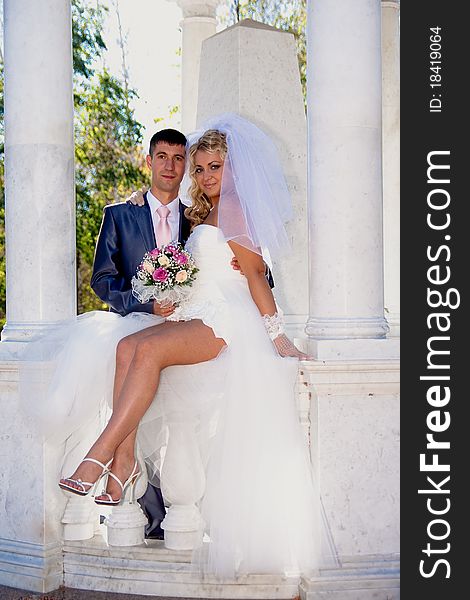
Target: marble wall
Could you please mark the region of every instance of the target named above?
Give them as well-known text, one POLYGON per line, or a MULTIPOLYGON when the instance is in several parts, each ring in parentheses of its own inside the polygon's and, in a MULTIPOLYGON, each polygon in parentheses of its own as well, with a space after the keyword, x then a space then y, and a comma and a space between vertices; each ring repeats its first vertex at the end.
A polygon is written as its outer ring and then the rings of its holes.
POLYGON ((61 458, 60 448, 53 450, 44 444, 34 431, 34 424, 23 415, 18 404, 18 361, 5 359, 5 343, 0 349, 0 459, 2 466, 0 472, 0 584, 41 592, 53 589, 62 584, 62 527, 60 521, 66 501, 57 488, 57 475, 61 458))
POLYGON ((400 509, 399 501, 400 479, 399 365, 398 361, 382 361, 347 361, 313 362, 304 368, 304 374, 311 392, 310 421, 310 433, 312 461, 317 470, 325 511, 339 562, 338 568, 322 573, 320 577, 304 578, 301 587, 302 600, 313 600, 323 595, 330 600, 394 599, 399 597, 400 509))

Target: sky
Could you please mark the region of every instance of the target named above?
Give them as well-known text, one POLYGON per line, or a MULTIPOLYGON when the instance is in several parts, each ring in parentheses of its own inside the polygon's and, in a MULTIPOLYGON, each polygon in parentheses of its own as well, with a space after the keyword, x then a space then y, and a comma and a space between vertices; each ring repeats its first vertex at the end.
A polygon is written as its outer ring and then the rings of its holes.
MULTIPOLYGON (((114 74, 122 74, 122 54, 118 43, 119 35, 118 22, 115 6, 118 1, 123 36, 126 40, 127 52, 126 58, 129 75, 130 86, 137 90, 140 97, 135 103, 135 117, 145 126, 144 139, 144 148, 156 130, 166 127, 180 128, 181 124, 181 112, 170 115, 171 107, 181 106, 181 59, 180 52, 182 40, 180 24, 182 17, 182 12, 175 0, 101 0, 101 3, 109 7, 109 12, 106 22, 104 34, 106 44, 108 48, 105 59, 106 64, 114 74), (153 122, 155 118, 164 119, 157 123, 153 122)), ((218 15, 223 14, 228 2, 221 2, 218 15)))
POLYGON ((112 73, 118 75, 122 75, 122 56, 118 41, 119 37, 118 21, 115 6, 118 1, 123 37, 126 43, 126 59, 130 86, 138 91, 139 97, 135 102, 135 117, 145 126, 144 139, 144 147, 155 130, 168 126, 178 128, 180 124, 180 112, 170 117, 171 107, 181 105, 181 58, 178 54, 181 46, 181 37, 180 22, 182 17, 181 10, 174 1, 162 0, 100 0, 110 8, 104 30, 104 37, 108 50, 105 54, 104 61, 112 73), (164 118, 156 124, 154 118, 164 118))

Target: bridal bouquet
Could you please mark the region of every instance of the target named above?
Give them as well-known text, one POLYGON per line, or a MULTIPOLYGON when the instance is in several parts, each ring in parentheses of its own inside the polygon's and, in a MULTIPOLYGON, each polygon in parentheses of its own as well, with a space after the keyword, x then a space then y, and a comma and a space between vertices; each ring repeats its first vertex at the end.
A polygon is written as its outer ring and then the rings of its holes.
POLYGON ((181 243, 174 241, 168 244, 150 251, 145 254, 134 276, 131 281, 133 294, 142 304, 154 299, 163 304, 171 303, 175 304, 185 299, 189 295, 191 286, 198 270, 190 253, 183 249, 181 243))

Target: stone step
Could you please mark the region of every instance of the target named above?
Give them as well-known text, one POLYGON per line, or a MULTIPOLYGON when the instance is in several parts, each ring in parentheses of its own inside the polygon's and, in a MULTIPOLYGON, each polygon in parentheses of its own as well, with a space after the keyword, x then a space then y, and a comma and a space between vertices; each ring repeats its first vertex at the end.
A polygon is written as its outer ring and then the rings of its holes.
MULTIPOLYGON (((40 594, 19 589, 0 585, 0 596, 1 600, 173 600, 169 597, 159 596, 146 596, 131 594, 121 594, 88 590, 82 590, 62 587, 56 590, 44 594, 40 594)), ((190 598, 181 598, 178 600, 195 600, 190 598)))
POLYGON ((92 539, 78 542, 64 542, 64 583, 67 588, 73 588, 123 594, 134 594, 146 596, 169 597, 220 600, 230 599, 271 600, 284 600, 296 598, 299 594, 299 577, 284 577, 276 575, 245 575, 233 580, 223 580, 197 574, 191 568, 191 552, 175 552, 165 548, 161 540, 148 540, 145 545, 120 548, 107 546, 101 535, 92 539))

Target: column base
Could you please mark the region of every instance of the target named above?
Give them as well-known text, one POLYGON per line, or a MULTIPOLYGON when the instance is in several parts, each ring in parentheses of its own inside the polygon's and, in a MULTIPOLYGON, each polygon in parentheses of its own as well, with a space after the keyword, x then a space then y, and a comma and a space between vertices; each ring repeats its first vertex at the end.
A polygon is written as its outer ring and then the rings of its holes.
POLYGON ((95 535, 96 526, 99 521, 98 519, 97 508, 92 497, 88 496, 84 498, 77 495, 78 496, 70 496, 61 521, 64 525, 63 534, 63 540, 74 541, 91 539, 95 535))
POLYGON ((198 508, 194 505, 176 505, 174 504, 169 507, 167 514, 160 525, 164 531, 165 547, 171 550, 192 550, 201 544, 203 532, 203 521, 198 508))
POLYGON ((389 332, 387 337, 400 337, 400 312, 396 313, 387 313, 387 321, 389 328, 389 332))
POLYGON ((145 526, 148 521, 138 503, 134 502, 113 507, 111 515, 105 519, 104 523, 107 528, 107 541, 110 546, 122 547, 125 546, 137 546, 145 543, 145 526))
POLYGON ((320 339, 352 339, 356 338, 363 339, 371 339, 384 338, 388 332, 389 327, 384 317, 362 318, 325 318, 309 317, 305 330, 306 334, 311 338, 320 339))
POLYGON ((284 313, 283 317, 284 319, 284 326, 286 334, 303 351, 306 343, 305 326, 308 318, 308 314, 292 314, 284 313))
POLYGON ((200 546, 203 535, 202 530, 196 531, 178 532, 167 530, 165 530, 164 538, 165 548, 175 551, 190 551, 200 546))

